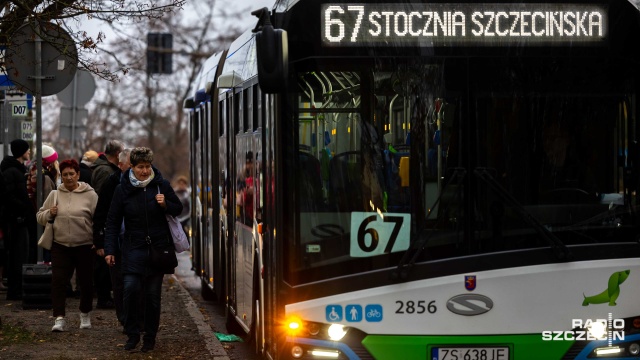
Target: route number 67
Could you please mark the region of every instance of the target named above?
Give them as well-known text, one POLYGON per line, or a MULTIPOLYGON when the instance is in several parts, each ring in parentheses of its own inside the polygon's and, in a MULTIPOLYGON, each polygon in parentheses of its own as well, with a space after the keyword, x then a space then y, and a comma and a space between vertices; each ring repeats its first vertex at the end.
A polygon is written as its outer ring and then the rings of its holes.
POLYGON ((410 239, 410 214, 398 213, 386 213, 382 215, 374 212, 351 212, 350 250, 350 257, 369 257, 387 253, 403 251, 409 249, 410 239))
POLYGON ((342 6, 333 5, 326 8, 324 14, 323 34, 325 39, 331 43, 340 43, 344 38, 346 34, 345 23, 340 19, 340 15, 350 18, 356 17, 354 22, 348 20, 348 23, 353 23, 354 28, 353 29, 350 36, 350 42, 354 43, 357 39, 364 15, 364 6, 348 6, 347 9, 350 14, 344 15, 345 11, 342 6))

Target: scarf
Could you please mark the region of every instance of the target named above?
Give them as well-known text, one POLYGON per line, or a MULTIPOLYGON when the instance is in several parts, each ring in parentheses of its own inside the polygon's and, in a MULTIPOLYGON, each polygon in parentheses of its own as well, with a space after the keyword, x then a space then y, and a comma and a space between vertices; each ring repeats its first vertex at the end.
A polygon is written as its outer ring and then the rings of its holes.
POLYGON ((152 172, 148 179, 143 181, 138 180, 135 176, 133 170, 130 171, 129 179, 131 183, 134 187, 142 188, 147 186, 154 178, 155 174, 152 168, 152 172))

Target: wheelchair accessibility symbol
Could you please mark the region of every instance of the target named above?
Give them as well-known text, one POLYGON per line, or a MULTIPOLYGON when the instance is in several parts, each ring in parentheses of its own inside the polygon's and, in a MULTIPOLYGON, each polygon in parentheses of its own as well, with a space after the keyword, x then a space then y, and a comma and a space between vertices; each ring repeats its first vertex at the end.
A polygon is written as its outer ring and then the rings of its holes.
POLYGON ((343 309, 341 305, 333 304, 326 306, 326 320, 329 322, 338 322, 342 321, 343 317, 343 309))
POLYGON ((383 307, 379 304, 368 304, 363 309, 361 305, 355 304, 349 304, 344 307, 338 304, 331 304, 326 306, 325 310, 326 320, 329 322, 339 322, 343 321, 352 322, 359 322, 363 321, 370 322, 381 322, 383 319, 383 307))

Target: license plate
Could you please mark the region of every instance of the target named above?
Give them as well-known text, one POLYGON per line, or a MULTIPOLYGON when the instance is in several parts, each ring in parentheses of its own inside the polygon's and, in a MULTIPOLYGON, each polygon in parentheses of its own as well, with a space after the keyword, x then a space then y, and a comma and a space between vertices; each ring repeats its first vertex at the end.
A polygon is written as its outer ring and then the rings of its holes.
POLYGON ((431 360, 509 360, 509 347, 438 347, 436 348, 432 348, 431 356, 431 360))

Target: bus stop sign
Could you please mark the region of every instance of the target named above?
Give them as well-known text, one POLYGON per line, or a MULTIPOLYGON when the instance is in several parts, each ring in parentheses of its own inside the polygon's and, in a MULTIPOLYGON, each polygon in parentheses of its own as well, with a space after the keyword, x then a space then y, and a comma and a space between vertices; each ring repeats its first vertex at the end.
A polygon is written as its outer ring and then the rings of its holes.
POLYGON ((19 27, 11 38, 6 50, 6 70, 10 81, 19 89, 30 94, 34 94, 36 90, 36 66, 40 66, 41 91, 39 95, 46 96, 56 94, 64 89, 73 80, 77 67, 78 55, 75 43, 68 33, 57 24, 45 22, 32 22, 19 27), (36 42, 41 43, 41 61, 36 59, 36 42))

